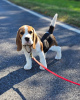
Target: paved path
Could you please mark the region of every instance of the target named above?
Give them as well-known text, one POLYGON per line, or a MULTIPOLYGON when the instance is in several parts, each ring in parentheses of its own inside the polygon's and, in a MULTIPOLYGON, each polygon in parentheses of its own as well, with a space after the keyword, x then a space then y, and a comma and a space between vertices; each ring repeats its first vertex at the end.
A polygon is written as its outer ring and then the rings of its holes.
MULTIPOLYGON (((75 85, 64 81, 51 74, 46 71, 42 71, 40 70, 38 65, 33 61, 33 67, 31 70, 27 71, 24 70, 23 67, 25 63, 25 58, 23 54, 23 52, 18 52, 16 51, 16 47, 15 40, 18 28, 23 25, 26 24, 28 24, 34 27, 37 32, 38 33, 42 33, 47 31, 50 23, 49 21, 43 20, 25 11, 11 5, 2 0, 0 0, 0 100, 80 100, 80 86, 75 85)), ((48 67, 49 69, 64 77, 74 81, 80 83, 80 34, 73 32, 61 27, 61 26, 56 25, 56 27, 54 33, 59 45, 62 47, 62 54, 63 56, 61 60, 57 61, 54 59, 55 55, 55 52, 48 51, 47 58, 48 67)))

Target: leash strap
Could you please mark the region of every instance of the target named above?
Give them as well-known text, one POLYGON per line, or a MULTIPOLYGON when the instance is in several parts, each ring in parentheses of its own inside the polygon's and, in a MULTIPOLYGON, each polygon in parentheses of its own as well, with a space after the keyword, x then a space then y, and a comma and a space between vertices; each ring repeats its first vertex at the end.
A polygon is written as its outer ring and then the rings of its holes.
POLYGON ((41 66, 46 70, 52 74, 64 80, 69 82, 80 86, 80 84, 72 81, 61 76, 53 72, 47 68, 38 61, 33 57, 32 56, 31 54, 32 59, 41 66))

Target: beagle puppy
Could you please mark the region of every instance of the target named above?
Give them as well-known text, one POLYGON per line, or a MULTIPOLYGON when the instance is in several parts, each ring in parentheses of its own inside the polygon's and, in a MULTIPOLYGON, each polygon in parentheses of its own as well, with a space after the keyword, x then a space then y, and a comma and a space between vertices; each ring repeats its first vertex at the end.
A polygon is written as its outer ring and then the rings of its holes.
MULTIPOLYGON (((24 67, 25 70, 30 70, 32 67, 32 61, 30 56, 30 52, 32 52, 32 55, 33 57, 38 55, 40 58, 40 62, 47 68, 46 60, 45 57, 46 59, 46 54, 48 50, 52 50, 57 52, 55 59, 61 59, 61 47, 57 45, 57 42, 53 34, 53 32, 56 22, 57 18, 57 14, 54 15, 56 16, 54 16, 52 21, 51 22, 48 32, 47 32, 41 37, 38 36, 35 30, 32 26, 24 25, 20 27, 17 33, 16 42, 17 47, 17 51, 20 51, 22 49, 24 53, 26 58, 26 62, 27 62, 24 67)), ((44 70, 45 69, 40 66, 40 69, 44 70)))

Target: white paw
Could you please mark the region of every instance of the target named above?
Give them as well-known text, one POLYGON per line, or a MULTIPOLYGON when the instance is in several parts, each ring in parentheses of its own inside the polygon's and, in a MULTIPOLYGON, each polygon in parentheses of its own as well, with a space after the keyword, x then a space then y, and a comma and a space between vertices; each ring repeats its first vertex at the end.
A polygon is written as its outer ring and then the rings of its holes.
POLYGON ((56 55, 55 58, 57 60, 61 59, 61 53, 60 55, 56 55))
MULTIPOLYGON (((40 66, 39 68, 42 70, 46 70, 44 68, 40 66)), ((47 65, 43 65, 46 67, 47 69, 47 65)))
POLYGON ((46 70, 44 68, 40 66, 39 68, 42 70, 46 70))
POLYGON ((24 67, 25 70, 29 70, 33 67, 30 65, 26 64, 24 67))

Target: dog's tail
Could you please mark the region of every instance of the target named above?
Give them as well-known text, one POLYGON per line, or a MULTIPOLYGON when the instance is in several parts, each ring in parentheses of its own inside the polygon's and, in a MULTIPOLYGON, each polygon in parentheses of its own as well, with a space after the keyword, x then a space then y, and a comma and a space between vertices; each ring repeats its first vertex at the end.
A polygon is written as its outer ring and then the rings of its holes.
POLYGON ((51 34, 53 34, 53 33, 55 26, 58 14, 55 14, 51 22, 48 32, 51 34))

